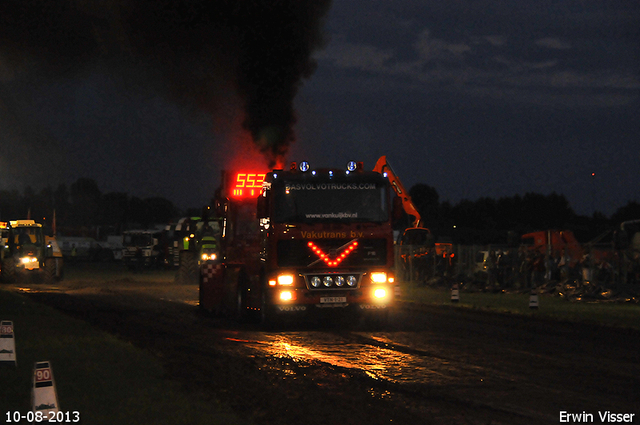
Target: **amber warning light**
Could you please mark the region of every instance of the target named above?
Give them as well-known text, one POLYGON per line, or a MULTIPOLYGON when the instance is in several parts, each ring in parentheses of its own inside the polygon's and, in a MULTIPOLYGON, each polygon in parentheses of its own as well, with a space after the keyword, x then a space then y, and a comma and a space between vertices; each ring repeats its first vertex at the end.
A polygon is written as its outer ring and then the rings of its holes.
POLYGON ((239 171, 232 174, 229 184, 229 193, 232 198, 255 198, 260 194, 263 181, 265 180, 266 173, 260 173, 239 171))

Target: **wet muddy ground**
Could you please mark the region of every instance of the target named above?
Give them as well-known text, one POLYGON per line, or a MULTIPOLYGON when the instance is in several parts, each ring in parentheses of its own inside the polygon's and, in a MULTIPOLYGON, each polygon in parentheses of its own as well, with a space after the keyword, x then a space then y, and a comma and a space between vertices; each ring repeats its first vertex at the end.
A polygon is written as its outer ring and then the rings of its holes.
POLYGON ((453 308, 417 306, 402 303, 391 315, 391 324, 383 330, 369 330, 360 324, 328 319, 287 326, 279 330, 263 330, 260 325, 202 316, 197 311, 197 286, 177 285, 170 280, 136 276, 100 279, 99 271, 91 280, 71 279, 49 286, 34 284, 14 286, 34 299, 84 320, 152 352, 165 363, 167 378, 180 383, 186 392, 222 400, 240 415, 260 424, 559 424, 561 412, 591 413, 599 424, 598 411, 635 414, 633 423, 640 423, 640 332, 566 323, 453 308))

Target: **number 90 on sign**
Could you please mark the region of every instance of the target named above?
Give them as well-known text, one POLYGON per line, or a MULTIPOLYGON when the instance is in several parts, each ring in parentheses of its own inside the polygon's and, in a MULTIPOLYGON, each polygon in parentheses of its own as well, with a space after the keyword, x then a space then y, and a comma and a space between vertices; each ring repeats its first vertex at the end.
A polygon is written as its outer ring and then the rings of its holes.
POLYGON ((47 368, 43 369, 38 369, 35 374, 36 382, 50 381, 51 379, 51 370, 47 368))

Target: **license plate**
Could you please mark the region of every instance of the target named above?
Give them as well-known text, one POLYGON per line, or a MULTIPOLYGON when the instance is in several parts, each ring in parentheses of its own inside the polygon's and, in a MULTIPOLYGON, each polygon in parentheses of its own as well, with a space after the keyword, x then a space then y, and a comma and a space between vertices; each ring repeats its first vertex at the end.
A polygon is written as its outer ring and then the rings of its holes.
POLYGON ((345 303, 347 302, 347 298, 345 297, 322 297, 321 296, 320 301, 322 304, 329 303, 345 303))

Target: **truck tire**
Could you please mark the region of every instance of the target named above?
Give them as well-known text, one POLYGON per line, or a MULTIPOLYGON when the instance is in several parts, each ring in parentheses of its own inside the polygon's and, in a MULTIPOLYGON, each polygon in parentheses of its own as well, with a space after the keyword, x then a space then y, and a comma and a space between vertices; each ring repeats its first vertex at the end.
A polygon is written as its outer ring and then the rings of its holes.
POLYGON ((272 330, 276 328, 281 325, 280 321, 280 317, 276 314, 274 310, 274 306, 267 303, 267 298, 265 289, 264 291, 263 289, 261 297, 260 320, 260 324, 263 328, 268 330, 272 330))
POLYGON ((199 277, 199 270, 197 258, 195 252, 189 251, 180 251, 180 261, 179 268, 177 274, 177 282, 181 284, 194 284, 198 283, 199 277))
POLYGON ((55 282, 56 276, 56 265, 55 258, 47 258, 45 260, 43 274, 42 279, 44 284, 51 284, 55 282))
POLYGON ((1 280, 4 283, 12 283, 16 281, 16 269, 13 258, 9 258, 2 261, 1 280))
POLYGON ((210 317, 214 315, 214 309, 205 307, 203 292, 202 280, 200 280, 199 285, 199 297, 198 310, 200 314, 206 317, 210 317))
POLYGON ((236 303, 235 307, 234 318, 237 322, 242 323, 248 322, 251 319, 255 319, 255 317, 252 318, 249 312, 247 298, 247 291, 249 279, 244 270, 241 270, 238 276, 237 280, 236 289, 236 303))

